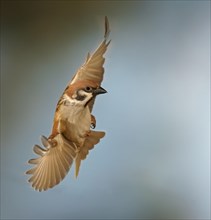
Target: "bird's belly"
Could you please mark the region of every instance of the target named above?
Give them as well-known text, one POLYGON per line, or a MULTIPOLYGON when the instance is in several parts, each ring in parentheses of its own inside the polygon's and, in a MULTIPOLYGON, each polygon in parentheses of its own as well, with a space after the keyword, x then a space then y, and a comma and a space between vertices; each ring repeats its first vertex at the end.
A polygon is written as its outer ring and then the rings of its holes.
POLYGON ((91 121, 91 115, 88 108, 84 108, 83 111, 78 112, 74 112, 76 113, 70 111, 65 113, 66 117, 65 117, 67 122, 66 124, 66 128, 64 133, 66 137, 67 138, 71 141, 80 144, 78 145, 83 145, 83 143, 85 140, 86 136, 90 129, 91 121))

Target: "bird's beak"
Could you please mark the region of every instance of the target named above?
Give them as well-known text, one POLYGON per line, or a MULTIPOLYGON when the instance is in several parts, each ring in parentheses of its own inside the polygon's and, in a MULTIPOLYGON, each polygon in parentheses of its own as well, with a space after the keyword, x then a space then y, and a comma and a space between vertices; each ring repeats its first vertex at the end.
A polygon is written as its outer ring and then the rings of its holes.
POLYGON ((107 93, 107 91, 101 87, 98 88, 93 91, 93 92, 95 95, 107 93))

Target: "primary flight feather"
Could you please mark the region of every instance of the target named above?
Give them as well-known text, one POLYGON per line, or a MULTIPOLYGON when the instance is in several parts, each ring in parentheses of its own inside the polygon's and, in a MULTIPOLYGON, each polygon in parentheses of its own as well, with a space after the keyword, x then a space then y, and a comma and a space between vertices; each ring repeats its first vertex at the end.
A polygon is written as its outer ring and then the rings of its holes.
POLYGON ((44 149, 38 145, 35 145, 33 151, 40 157, 27 161, 31 164, 35 166, 25 173, 32 175, 28 180, 34 189, 40 191, 46 190, 53 187, 63 180, 74 161, 75 163, 75 175, 78 176, 81 160, 85 159, 91 149, 105 136, 105 132, 92 130, 89 128, 95 128, 96 124, 96 118, 91 114, 96 96, 100 94, 106 93, 106 90, 101 87, 102 79, 103 81, 104 70, 103 65, 105 60, 104 55, 110 42, 108 38, 110 30, 107 17, 105 17, 105 34, 102 42, 93 54, 88 54, 85 62, 78 70, 64 91, 57 104, 53 124, 52 131, 49 137, 41 136, 41 141, 44 147, 44 149))

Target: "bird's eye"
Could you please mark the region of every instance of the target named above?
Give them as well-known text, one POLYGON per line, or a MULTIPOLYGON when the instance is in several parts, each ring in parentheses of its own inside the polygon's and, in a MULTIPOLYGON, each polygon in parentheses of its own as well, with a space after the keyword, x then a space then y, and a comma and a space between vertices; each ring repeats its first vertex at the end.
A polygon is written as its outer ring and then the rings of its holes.
POLYGON ((89 92, 92 91, 92 88, 88 86, 85 88, 85 91, 89 92))

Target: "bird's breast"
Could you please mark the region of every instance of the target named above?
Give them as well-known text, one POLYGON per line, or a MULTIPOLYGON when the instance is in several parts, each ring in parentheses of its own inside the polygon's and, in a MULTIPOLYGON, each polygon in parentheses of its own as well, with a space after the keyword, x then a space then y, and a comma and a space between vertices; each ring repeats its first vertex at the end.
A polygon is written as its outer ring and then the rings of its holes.
POLYGON ((70 140, 74 142, 83 143, 85 139, 85 137, 87 133, 90 129, 91 121, 91 115, 88 106, 87 107, 69 106, 63 106, 61 110, 61 116, 60 116, 63 121, 66 121, 65 132, 65 136, 70 140))

